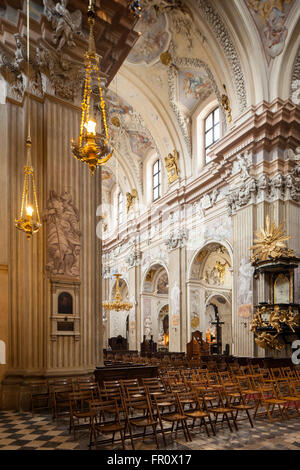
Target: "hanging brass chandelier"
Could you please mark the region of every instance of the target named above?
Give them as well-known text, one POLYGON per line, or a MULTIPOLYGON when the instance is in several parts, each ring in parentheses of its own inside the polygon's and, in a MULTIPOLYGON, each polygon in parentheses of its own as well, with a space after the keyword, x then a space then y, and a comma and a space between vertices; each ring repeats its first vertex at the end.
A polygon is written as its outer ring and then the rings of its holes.
POLYGON ((99 57, 96 52, 94 36, 94 28, 96 15, 93 4, 93 0, 89 0, 88 15, 88 21, 90 29, 89 40, 89 47, 84 57, 85 67, 84 94, 83 95, 80 131, 80 135, 75 141, 71 140, 71 145, 73 156, 80 161, 88 164, 91 174, 93 175, 97 167, 103 165, 111 158, 113 151, 110 141, 107 124, 105 108, 105 103, 103 97, 99 67, 99 57), (93 119, 91 111, 91 100, 92 88, 91 83, 93 76, 97 77, 100 101, 100 107, 102 112, 102 116, 104 135, 97 135, 96 130, 97 122, 93 119))
POLYGON ((119 280, 121 276, 122 275, 118 273, 113 275, 116 277, 116 290, 115 299, 112 301, 104 301, 102 304, 103 308, 106 310, 123 311, 121 310, 129 311, 133 306, 133 304, 129 302, 124 302, 120 293, 120 289, 119 280))
MULTIPOLYGON (((25 233, 28 239, 39 230, 41 226, 35 184, 34 171, 31 160, 31 142, 30 115, 30 97, 28 92, 27 117, 27 121, 28 129, 26 143, 26 153, 27 151, 26 164, 24 167, 24 180, 22 197, 20 214, 18 219, 15 219, 15 224, 17 228, 25 233)), ((29 60, 30 44, 29 40, 30 36, 29 23, 29 4, 30 0, 27 0, 27 70, 28 84, 29 82, 29 60)))

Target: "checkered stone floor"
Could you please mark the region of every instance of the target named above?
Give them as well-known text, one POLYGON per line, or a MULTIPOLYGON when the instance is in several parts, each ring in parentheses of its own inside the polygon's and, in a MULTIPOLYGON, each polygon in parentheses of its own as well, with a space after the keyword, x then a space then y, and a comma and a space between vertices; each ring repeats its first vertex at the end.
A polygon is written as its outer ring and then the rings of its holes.
POLYGON ((79 442, 73 440, 69 433, 66 425, 57 426, 48 415, 33 415, 30 413, 22 413, 10 411, 6 412, 0 412, 0 450, 74 450, 79 449, 79 442))
MULTIPOLYGON (((162 438, 159 433, 159 441, 160 449, 173 450, 300 450, 300 421, 299 416, 288 420, 271 422, 266 418, 259 418, 254 421, 255 428, 250 427, 248 420, 238 421, 238 430, 231 433, 225 424, 218 425, 216 436, 207 437, 203 428, 199 431, 196 427, 191 432, 193 442, 186 442, 181 431, 176 435, 167 434, 167 447, 164 446, 162 438)), ((33 415, 30 413, 10 412, 0 412, 0 450, 88 450, 89 438, 88 431, 84 429, 79 431, 78 439, 73 440, 73 434, 69 434, 68 427, 68 420, 62 420, 58 426, 49 415, 33 415)), ((153 437, 146 436, 145 440, 140 439, 135 441, 136 450, 155 450, 156 446, 153 437)), ((98 449, 115 450, 122 450, 120 442, 113 444, 100 445, 98 449)), ((126 443, 126 449, 131 450, 129 439, 126 443)))

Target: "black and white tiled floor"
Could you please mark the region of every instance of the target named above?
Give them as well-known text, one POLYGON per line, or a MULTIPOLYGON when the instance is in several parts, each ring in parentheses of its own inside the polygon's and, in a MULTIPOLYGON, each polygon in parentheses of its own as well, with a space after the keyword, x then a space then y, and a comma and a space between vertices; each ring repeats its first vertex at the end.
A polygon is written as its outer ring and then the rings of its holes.
POLYGON ((79 442, 73 440, 66 425, 56 426, 49 415, 33 415, 30 413, 22 413, 10 411, 6 412, 0 412, 0 450, 59 450, 73 450, 79 447, 79 442))
MULTIPOLYGON (((195 430, 191 432, 192 442, 186 442, 182 434, 178 432, 177 437, 167 434, 167 444, 165 448, 160 434, 159 439, 160 449, 177 450, 300 450, 300 420, 298 417, 278 422, 271 422, 266 418, 259 418, 254 421, 255 427, 251 428, 247 420, 238 422, 238 430, 231 433, 225 425, 218 427, 216 436, 207 437, 203 430, 195 430)), ((30 413, 9 412, 0 412, 0 450, 88 450, 89 437, 87 430, 81 430, 75 440, 68 430, 68 421, 64 420, 57 426, 49 415, 33 415, 30 413)), ((156 446, 152 437, 146 437, 144 441, 140 439, 135 441, 136 450, 155 450, 156 446)), ((113 447, 110 443, 98 449, 115 450, 122 450, 121 444, 117 443, 113 447)), ((126 443, 126 449, 131 450, 129 439, 126 443)))

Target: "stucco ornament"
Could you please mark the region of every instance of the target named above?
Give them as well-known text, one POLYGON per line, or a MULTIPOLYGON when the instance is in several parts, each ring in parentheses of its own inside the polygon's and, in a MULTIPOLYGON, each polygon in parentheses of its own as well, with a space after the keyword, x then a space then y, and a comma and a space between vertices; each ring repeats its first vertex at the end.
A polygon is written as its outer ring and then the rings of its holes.
POLYGON ((53 44, 57 47, 57 51, 59 51, 66 45, 70 47, 76 47, 74 40, 75 35, 82 36, 81 26, 82 20, 82 14, 80 10, 76 10, 71 14, 67 8, 68 0, 61 0, 56 4, 51 0, 43 0, 44 6, 44 11, 47 18, 55 30, 53 34, 53 44))

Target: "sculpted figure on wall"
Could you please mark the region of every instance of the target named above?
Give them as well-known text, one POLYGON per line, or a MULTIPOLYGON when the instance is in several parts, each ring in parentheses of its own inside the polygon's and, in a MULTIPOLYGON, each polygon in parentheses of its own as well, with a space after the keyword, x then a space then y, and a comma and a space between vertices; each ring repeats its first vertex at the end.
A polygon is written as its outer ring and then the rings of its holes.
POLYGON ((165 156, 165 164, 168 176, 168 183, 170 184, 177 180, 179 177, 178 153, 175 149, 174 149, 174 154, 173 156, 170 152, 166 158, 165 156))
POLYGON ((81 233, 79 229, 79 211, 72 202, 72 198, 70 194, 66 192, 59 196, 55 191, 51 191, 49 199, 47 203, 47 208, 44 214, 44 218, 47 222, 48 234, 47 233, 48 256, 48 263, 46 268, 52 275, 60 274, 70 276, 79 277, 80 273, 79 264, 79 258, 81 246, 81 233))
POLYGON ((66 44, 70 47, 76 47, 74 40, 74 35, 82 35, 81 28, 82 18, 82 14, 80 10, 76 10, 75 12, 71 13, 68 11, 67 6, 68 0, 61 0, 56 4, 51 0, 43 0, 45 13, 49 22, 51 22, 52 28, 56 30, 53 35, 53 42, 59 52, 66 44))

